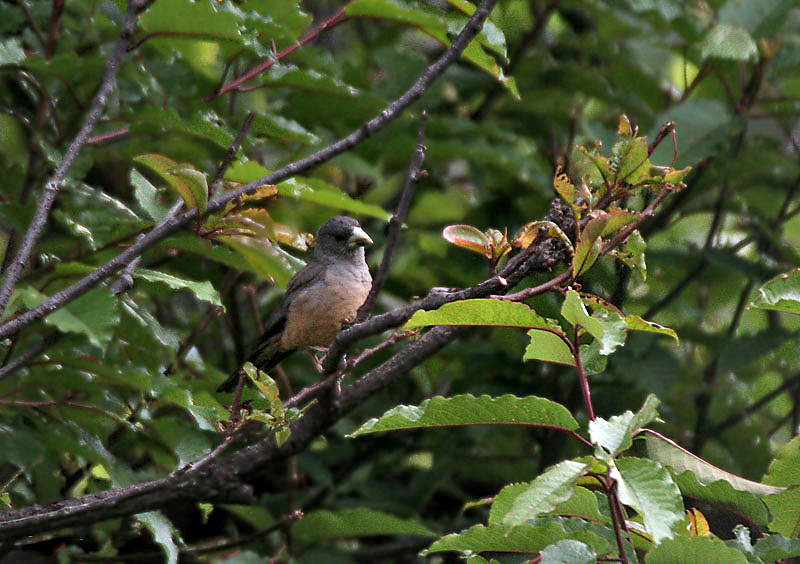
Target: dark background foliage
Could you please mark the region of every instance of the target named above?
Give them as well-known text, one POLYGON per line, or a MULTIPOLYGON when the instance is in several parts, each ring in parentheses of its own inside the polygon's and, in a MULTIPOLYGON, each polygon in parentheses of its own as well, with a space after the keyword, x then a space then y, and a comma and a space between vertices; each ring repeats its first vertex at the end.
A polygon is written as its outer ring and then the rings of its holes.
MULTIPOLYGON (((573 147, 599 141, 610 150, 621 113, 652 140, 665 121, 675 121, 677 152, 669 135, 652 155, 653 164, 692 168, 683 191, 666 200, 641 231, 647 243, 647 278, 606 256, 580 280, 582 287, 626 311, 675 329, 681 343, 652 334, 634 334, 591 381, 595 412, 605 417, 639 407, 649 392, 662 399, 660 432, 721 468, 753 480, 761 480, 778 447, 789 441, 800 424, 797 317, 747 307, 764 281, 798 266, 799 211, 800 11, 787 0, 628 1, 502 0, 467 60, 463 56, 406 112, 356 147, 281 185, 258 202, 261 231, 227 245, 211 221, 192 222, 143 253, 130 289, 116 295, 101 286, 0 343, 4 367, 23 356, 24 366, 0 378, 1 472, 4 504, 22 507, 157 479, 211 451, 222 439, 216 422, 227 420, 229 399, 213 390, 241 361, 259 332, 259 320, 277 301, 311 231, 340 210, 358 217, 375 240, 367 261, 376 269, 415 143, 422 108, 428 110, 425 169, 375 310, 388 311, 437 286, 467 288, 491 276, 486 261, 442 239, 441 228, 456 223, 510 231, 544 216, 553 197, 553 176, 560 165, 581 176, 573 147)), ((466 21, 463 2, 239 0, 157 0, 141 14, 101 118, 64 180, 41 237, 4 313, 7 318, 33 307, 134 243, 179 197, 140 155, 161 155, 212 178, 251 111, 252 122, 217 194, 296 160, 355 130, 405 91, 441 52, 466 21), (216 96, 217 90, 265 60, 274 63, 254 78, 216 96)), ((187 546, 228 542, 259 530, 266 533, 223 553, 231 563, 290 552, 297 562, 411 562, 431 538, 380 536, 331 543, 315 536, 318 526, 288 527, 294 511, 373 509, 414 520, 442 535, 486 520, 486 506, 463 509, 468 502, 492 496, 506 483, 530 480, 554 462, 588 453, 582 445, 555 431, 510 426, 436 429, 350 439, 343 436, 397 404, 415 404, 436 394, 538 395, 562 403, 583 423, 587 418, 572 368, 521 359, 528 340, 523 330, 473 329, 347 414, 296 457, 266 469, 255 485, 257 506, 177 503, 161 508, 187 546)), ((25 235, 44 186, 80 126, 117 40, 126 9, 120 1, 19 0, 0 4, 0 220, 6 270, 25 235)), ((155 513, 145 520, 152 536, 131 516, 27 539, 35 549, 61 545, 57 559, 77 562, 91 554, 148 554, 171 537, 169 521, 155 513)), ((276 375, 285 398, 319 378, 308 355, 294 355, 276 375)), ((528 302, 542 315, 557 317, 562 298, 547 293, 528 302)), ((355 370, 359 374, 390 356, 387 348, 355 370)), ((711 527, 725 539, 733 534, 724 516, 711 527)), ((546 271, 524 282, 532 287, 553 277, 546 271)), ((358 347, 380 343, 374 336, 358 347)))

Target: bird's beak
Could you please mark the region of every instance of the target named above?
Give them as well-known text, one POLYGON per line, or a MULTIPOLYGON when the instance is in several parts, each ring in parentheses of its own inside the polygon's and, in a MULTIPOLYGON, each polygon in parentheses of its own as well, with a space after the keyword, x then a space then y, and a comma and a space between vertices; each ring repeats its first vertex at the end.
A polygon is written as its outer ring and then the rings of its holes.
POLYGON ((351 235, 348 239, 348 245, 350 248, 354 248, 358 246, 361 246, 374 243, 373 241, 367 233, 359 226, 354 226, 351 235))

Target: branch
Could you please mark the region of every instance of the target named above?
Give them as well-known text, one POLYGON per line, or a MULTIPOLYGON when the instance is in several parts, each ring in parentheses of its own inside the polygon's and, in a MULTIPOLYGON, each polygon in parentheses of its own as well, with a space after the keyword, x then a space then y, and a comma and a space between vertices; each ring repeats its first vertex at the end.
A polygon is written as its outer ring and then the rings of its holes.
MULTIPOLYGON (((262 475, 270 463, 285 459, 305 449, 314 439, 376 392, 388 386, 470 328, 445 326, 432 329, 342 390, 335 402, 321 401, 310 406, 302 417, 291 425, 289 439, 278 448, 271 434, 228 456, 222 457, 241 433, 228 437, 211 453, 162 479, 133 486, 61 501, 54 504, 36 506, 0 513, 0 541, 12 540, 36 532, 95 522, 158 508, 180 500, 247 503, 252 502, 252 488, 245 483, 262 475)), ((540 266, 535 250, 537 244, 533 244, 508 261, 501 274, 510 281, 504 286, 496 276, 464 290, 444 293, 434 293, 411 308, 415 311, 422 304, 429 305, 473 297, 486 297, 494 293, 502 293, 540 266)), ((341 352, 348 342, 369 334, 383 325, 400 324, 411 315, 409 307, 400 309, 355 325, 339 334, 336 342, 341 352)), ((325 362, 331 362, 335 354, 329 353, 325 362)), ((546 246, 546 239, 538 245, 546 246)))
MULTIPOLYGON (((205 215, 218 211, 231 201, 255 191, 264 184, 276 184, 322 163, 362 142, 396 118, 410 105, 426 92, 429 87, 460 55, 469 43, 481 30, 484 22, 497 0, 483 0, 451 45, 420 77, 408 90, 381 112, 349 135, 314 153, 244 186, 216 197, 208 202, 205 215)), ((44 317, 74 299, 80 296, 173 232, 201 216, 195 208, 175 217, 165 217, 149 232, 142 239, 77 282, 55 294, 39 305, 0 326, 0 340, 15 334, 23 328, 44 317)))
POLYGON ((351 0, 331 16, 312 29, 301 38, 297 42, 266 59, 251 69, 211 94, 203 98, 203 101, 207 103, 215 98, 224 94, 238 87, 255 76, 267 70, 274 64, 318 36, 324 31, 337 25, 347 19, 344 15, 346 8, 353 1, 351 0))
POLYGON ((0 312, 4 309, 16 284, 29 261, 35 245, 46 224, 56 196, 67 173, 100 117, 115 84, 115 78, 120 66, 122 56, 131 38, 140 13, 150 5, 153 0, 129 0, 125 19, 113 52, 107 62, 100 86, 93 100, 82 126, 67 149, 64 158, 46 183, 33 217, 15 257, 10 263, 0 286, 0 312))
POLYGON ((399 238, 400 231, 408 213, 416 184, 423 176, 421 169, 424 160, 426 148, 423 143, 425 135, 427 122, 427 113, 423 110, 418 131, 416 148, 413 154, 397 208, 389 223, 388 235, 383 257, 368 295, 366 299, 357 312, 356 321, 363 321, 374 305, 377 295, 385 283, 390 269, 393 252, 399 238))

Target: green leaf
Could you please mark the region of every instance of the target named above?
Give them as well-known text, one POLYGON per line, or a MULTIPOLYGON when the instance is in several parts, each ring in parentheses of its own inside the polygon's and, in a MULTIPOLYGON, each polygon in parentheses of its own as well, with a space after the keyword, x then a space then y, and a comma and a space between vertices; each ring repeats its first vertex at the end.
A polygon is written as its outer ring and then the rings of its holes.
MULTIPOLYGON (((317 178, 301 177, 294 177, 278 184, 278 194, 282 196, 360 215, 364 215, 387 221, 392 215, 380 207, 350 197, 337 187, 317 178)), ((252 161, 237 161, 225 172, 225 179, 235 182, 246 183, 253 182, 268 175, 271 171, 252 161)))
POLYGON ((571 497, 578 478, 589 469, 589 465, 574 461, 564 461, 549 468, 530 483, 520 492, 516 486, 513 490, 504 489, 495 497, 490 515, 490 524, 499 522, 506 526, 515 527, 521 525, 543 513, 551 511, 558 505, 571 497), (513 493, 513 499, 509 500, 509 493, 513 493))
POLYGON ((733 515, 742 515, 760 527, 766 527, 769 520, 769 514, 765 503, 772 495, 763 500, 752 493, 734 489, 728 481, 720 480, 705 484, 700 482, 692 472, 687 470, 679 474, 673 470, 673 478, 682 494, 692 499, 705 501, 717 507, 722 512, 729 512, 733 515))
POLYGON ((749 564, 744 554, 732 548, 728 547, 716 537, 710 536, 679 536, 666 540, 648 553, 645 558, 645 564, 749 564))
POLYGON ((224 308, 218 291, 213 287, 209 281, 197 282, 188 280, 158 271, 138 268, 134 273, 134 277, 156 283, 161 283, 165 284, 171 288, 179 290, 188 290, 193 293, 197 299, 224 308))
POLYGON ((273 281, 278 287, 285 288, 295 271, 294 266, 281 251, 266 239, 239 235, 217 235, 216 239, 225 244, 243 256, 255 272, 264 279, 273 281))
POLYGON ((632 330, 660 334, 669 336, 675 339, 676 342, 679 341, 677 334, 673 329, 665 327, 653 322, 645 320, 636 315, 626 315, 623 319, 628 330, 632 330))
POLYGON ((590 438, 593 444, 600 446, 613 457, 626 450, 632 445, 633 434, 644 425, 649 423, 659 417, 656 409, 660 402, 655 395, 649 394, 642 408, 635 415, 630 410, 620 415, 612 417, 608 420, 598 417, 590 421, 588 426, 590 438))
POLYGON ((440 325, 465 325, 534 328, 548 329, 561 332, 561 328, 556 321, 541 316, 523 303, 494 299, 468 299, 445 304, 438 309, 430 311, 418 310, 403 327, 404 330, 421 327, 440 325))
POLYGON ((616 169, 616 180, 628 183, 634 185, 647 175, 650 169, 650 162, 648 156, 648 150, 644 138, 638 137, 619 142, 614 148, 616 169))
POLYGON ((678 472, 691 471, 701 483, 709 484, 718 480, 725 480, 735 489, 752 493, 759 496, 763 496, 780 493, 784 489, 782 488, 751 481, 729 473, 712 465, 681 447, 672 441, 647 429, 645 433, 648 456, 652 459, 678 472))
POLYGON ((567 344, 557 335, 550 332, 534 329, 527 332, 530 340, 523 356, 523 360, 538 360, 573 366, 575 365, 575 361, 571 351, 567 344))
POLYGON ((652 536, 656 544, 673 536, 673 527, 684 518, 684 509, 680 491, 665 468, 651 460, 635 458, 624 458, 612 463, 611 476, 617 481, 619 498, 622 503, 634 508, 642 517, 645 528, 652 536))
POLYGON ((551 521, 541 525, 523 524, 514 528, 501 525, 475 525, 464 531, 442 537, 421 553, 424 556, 435 552, 452 551, 479 553, 485 552, 518 553, 537 553, 546 547, 561 540, 570 539, 585 543, 595 549, 598 553, 603 554, 608 546, 607 542, 595 534, 586 530, 566 531, 560 522, 551 521))
POLYGON ((589 546, 581 542, 570 539, 565 539, 558 542, 543 549, 540 553, 540 559, 537 564, 594 564, 596 561, 597 553, 589 546))
POLYGON ((245 362, 243 369, 248 377, 256 386, 262 395, 268 402, 272 411, 272 415, 277 417, 283 410, 283 405, 280 396, 280 392, 277 384, 266 372, 259 370, 250 362, 245 362))
POLYGON ((789 558, 800 556, 800 539, 794 538, 790 539, 778 534, 773 534, 759 538, 754 547, 754 554, 764 562, 772 562, 789 558))
POLYGON ((615 233, 625 226, 641 218, 641 213, 620 208, 614 208, 608 211, 606 225, 601 234, 601 236, 606 236, 615 233))
POLYGON ((144 154, 134 157, 134 161, 148 167, 164 179, 178 194, 189 208, 197 208, 201 214, 205 211, 208 198, 208 188, 205 175, 201 172, 188 165, 181 165, 165 156, 156 154, 144 154))
POLYGON ((132 168, 130 174, 130 182, 134 189, 134 195, 140 206, 146 213, 151 220, 157 221, 164 216, 168 208, 160 203, 158 199, 158 189, 154 186, 136 169, 132 168))
POLYGON ((161 546, 165 553, 167 564, 177 564, 178 560, 179 552, 175 539, 178 535, 174 527, 167 517, 159 511, 151 511, 136 515, 137 519, 144 524, 147 529, 151 532, 154 541, 161 546))
POLYGON ((141 124, 184 133, 210 141, 222 149, 226 149, 232 145, 234 137, 229 131, 219 125, 222 121, 214 112, 206 109, 202 112, 186 112, 180 113, 174 108, 164 110, 150 105, 130 115, 132 126, 131 131, 142 134, 149 132, 141 124))
POLYGON ((602 321, 590 316, 579 294, 574 290, 568 290, 560 312, 564 318, 574 326, 581 326, 594 337, 599 340, 603 338, 604 330, 602 321))
POLYGON ((575 253, 572 260, 573 271, 573 275, 577 277, 586 272, 594 263, 598 257, 602 246, 602 240, 601 236, 606 226, 607 220, 607 215, 603 214, 592 219, 587 223, 582 231, 575 249, 575 253))
MULTIPOLYGON (((55 327, 61 332, 82 334, 86 336, 93 345, 101 349, 105 348, 114 336, 114 328, 119 321, 119 313, 116 297, 112 295, 108 289, 102 287, 94 289, 67 305, 56 310, 44 319, 45 324, 55 327)), ((48 297, 30 287, 15 290, 16 297, 28 308, 36 307, 48 297)))
POLYGON ((397 517, 386 513, 365 508, 342 509, 336 512, 325 510, 314 511, 307 514, 300 520, 294 523, 291 528, 293 539, 300 543, 307 544, 323 542, 339 538, 346 538, 387 535, 435 536, 432 531, 417 521, 397 517))
POLYGON ((275 115, 259 113, 253 119, 250 129, 250 133, 254 135, 262 135, 280 139, 286 141, 294 141, 309 144, 317 143, 319 140, 318 136, 307 130, 297 122, 279 115, 275 115))
POLYGON ((738 26, 725 23, 718 23, 708 32, 700 45, 701 54, 704 59, 713 58, 741 61, 755 59, 759 53, 756 43, 747 31, 738 26))
POLYGON ((577 429, 578 424, 564 407, 548 399, 532 396, 521 398, 511 395, 506 395, 495 398, 485 395, 475 397, 469 393, 448 398, 437 396, 424 401, 418 406, 401 405, 391 409, 379 418, 372 418, 348 436, 353 437, 382 431, 462 425, 501 424, 510 425, 545 425, 571 430, 577 429))
POLYGON ((796 314, 800 314, 800 269, 794 269, 786 273, 781 274, 767 282, 757 290, 757 294, 749 306, 764 309, 776 310, 796 314))
POLYGON ((352 198, 334 186, 316 178, 295 177, 278 184, 278 190, 280 195, 306 202, 313 203, 327 207, 355 214, 364 215, 387 221, 392 215, 374 204, 369 204, 352 198))
POLYGON ((774 517, 770 525, 771 530, 791 538, 796 538, 800 533, 800 487, 797 487, 800 482, 797 470, 800 465, 800 437, 796 436, 786 444, 779 448, 776 457, 769 466, 768 471, 763 480, 765 483, 775 486, 787 486, 788 488, 781 492, 767 496, 764 500, 774 517))

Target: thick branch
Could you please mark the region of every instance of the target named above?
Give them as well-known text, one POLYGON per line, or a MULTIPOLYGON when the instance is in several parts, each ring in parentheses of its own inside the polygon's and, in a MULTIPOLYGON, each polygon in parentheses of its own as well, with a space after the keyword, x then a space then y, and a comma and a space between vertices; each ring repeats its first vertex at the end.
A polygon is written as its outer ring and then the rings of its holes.
POLYGON ((127 14, 112 54, 106 63, 104 74, 99 87, 82 126, 67 149, 63 159, 45 185, 33 217, 15 257, 8 267, 5 276, 0 284, 0 312, 7 306, 10 295, 29 261, 35 246, 46 224, 56 196, 67 173, 100 117, 115 84, 115 78, 120 66, 122 56, 131 38, 140 13, 150 5, 153 0, 129 0, 127 14))
MULTIPOLYGON (((178 500, 233 502, 250 502, 251 488, 244 483, 262 474, 271 462, 284 459, 305 449, 312 440, 373 394, 398 380, 412 368, 439 351, 442 347, 470 328, 466 327, 436 327, 345 388, 331 401, 320 401, 309 408, 301 418, 292 425, 290 439, 279 448, 269 436, 227 457, 222 456, 237 437, 230 437, 214 451, 200 460, 174 472, 167 478, 133 486, 45 505, 0 513, 0 541, 12 540, 33 533, 80 524, 84 525, 115 517, 129 515, 157 508, 178 500)), ((537 248, 546 245, 547 240, 533 244, 508 261, 500 275, 509 281, 504 285, 497 276, 464 290, 432 294, 414 306, 390 312, 356 325, 342 332, 336 341, 340 350, 362 336, 373 334, 383 326, 399 325, 422 305, 433 307, 449 301, 505 293, 532 271, 540 269, 549 259, 548 255, 537 254, 537 248)), ((326 363, 337 355, 329 353, 326 363)))
MULTIPOLYGON (((209 201, 205 214, 216 212, 229 202, 254 191, 266 184, 276 184, 324 162, 358 144, 378 131, 401 114, 406 108, 420 97, 428 88, 460 55, 469 42, 479 33, 496 0, 483 0, 454 41, 438 60, 433 63, 407 91, 376 116, 352 133, 315 153, 292 163, 236 190, 225 193, 209 201)), ((173 232, 201 216, 195 208, 175 217, 166 217, 141 239, 124 251, 77 282, 52 296, 39 305, 0 326, 0 339, 7 338, 85 293, 103 280, 129 263, 135 258, 173 232)))

